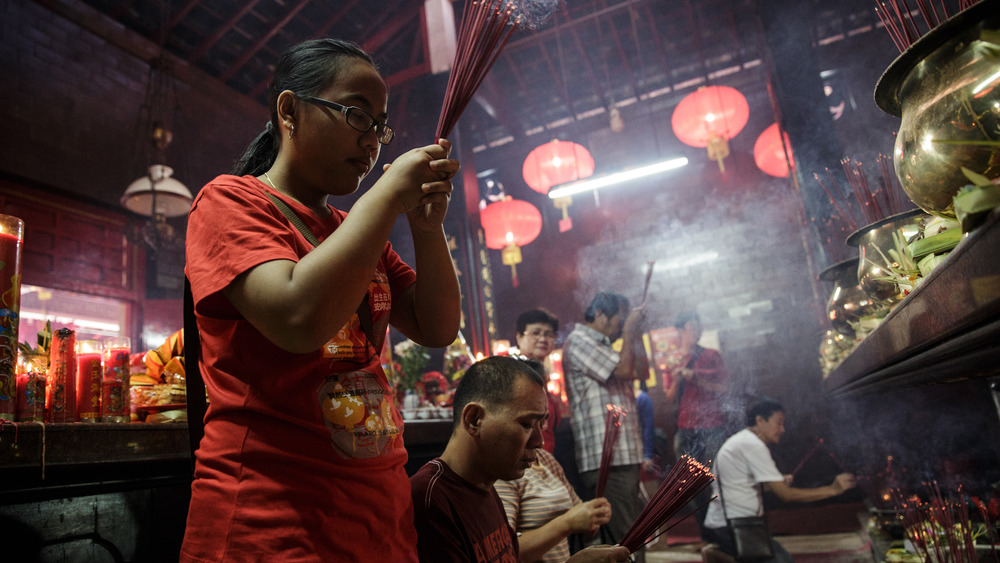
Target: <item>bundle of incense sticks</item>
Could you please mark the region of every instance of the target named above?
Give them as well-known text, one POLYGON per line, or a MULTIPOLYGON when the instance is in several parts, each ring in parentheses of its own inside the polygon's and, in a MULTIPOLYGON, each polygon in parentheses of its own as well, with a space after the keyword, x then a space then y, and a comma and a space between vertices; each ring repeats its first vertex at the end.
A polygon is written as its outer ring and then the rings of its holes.
POLYGON ((915 207, 913 203, 901 188, 887 156, 880 154, 877 160, 881 176, 878 187, 872 188, 862 163, 846 158, 841 163, 850 191, 846 194, 839 186, 830 170, 826 169, 829 185, 822 180, 818 174, 814 175, 830 199, 836 213, 841 219, 844 225, 852 232, 861 227, 915 207))
POLYGON ((513 17, 514 4, 503 0, 467 0, 457 38, 456 54, 445 92, 445 96, 434 139, 439 139, 448 135, 520 22, 520 17, 513 17))
MULTIPOLYGON (((924 34, 935 28, 950 17, 945 0, 938 0, 936 4, 934 0, 913 0, 920 17, 915 17, 909 5, 907 0, 887 0, 876 3, 876 12, 899 51, 903 52, 924 34), (922 19, 923 26, 920 25, 922 19)), ((977 3, 980 0, 959 0, 958 4, 959 12, 977 3)))
MULTIPOLYGON (((926 485, 928 492, 928 501, 922 502, 915 495, 905 500, 898 492, 907 537, 924 561, 935 559, 940 562, 948 561, 958 563, 978 561, 973 538, 968 506, 964 501, 952 501, 944 498, 936 482, 926 485)), ((959 498, 965 497, 960 487, 959 498)), ((994 546, 994 558, 998 553, 994 546)))
POLYGON ((596 488, 595 497, 602 497, 606 485, 614 454, 615 445, 619 436, 623 418, 625 415, 624 409, 608 403, 606 414, 606 429, 604 438, 596 488))
POLYGON ((666 476, 652 497, 626 532, 620 543, 633 553, 668 529, 659 532, 659 528, 690 502, 698 493, 710 484, 715 477, 705 466, 688 456, 682 456, 666 476))

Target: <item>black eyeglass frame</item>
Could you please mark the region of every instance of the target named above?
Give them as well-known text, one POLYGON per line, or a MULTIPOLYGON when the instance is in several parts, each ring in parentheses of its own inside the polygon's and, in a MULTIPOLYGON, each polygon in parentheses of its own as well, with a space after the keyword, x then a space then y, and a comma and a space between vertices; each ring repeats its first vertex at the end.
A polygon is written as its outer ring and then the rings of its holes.
POLYGON ((353 128, 363 133, 366 133, 374 128, 378 142, 383 145, 388 145, 394 137, 394 130, 388 125, 377 120, 366 111, 361 108, 354 106, 347 106, 334 102, 312 96, 302 96, 296 95, 297 98, 303 101, 322 105, 338 111, 344 115, 347 123, 353 128), (357 111, 370 121, 370 125, 366 128, 362 129, 353 124, 350 117, 351 113, 357 111))

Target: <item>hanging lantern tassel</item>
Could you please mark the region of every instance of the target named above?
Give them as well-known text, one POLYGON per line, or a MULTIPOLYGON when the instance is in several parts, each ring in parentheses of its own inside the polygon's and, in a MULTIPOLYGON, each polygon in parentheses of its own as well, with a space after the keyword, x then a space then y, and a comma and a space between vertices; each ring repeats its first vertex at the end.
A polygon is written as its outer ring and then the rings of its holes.
POLYGON ((516 264, 522 263, 522 257, 520 247, 514 244, 510 244, 502 249, 502 263, 511 267, 512 273, 512 284, 514 288, 518 287, 519 283, 516 268, 516 264))
POLYGON ((708 140, 707 149, 709 158, 718 162, 720 170, 721 172, 725 173, 724 160, 730 153, 726 138, 721 136, 713 136, 708 140))
POLYGON ((572 220, 568 214, 568 208, 572 202, 572 196, 566 196, 555 199, 553 203, 555 207, 562 210, 562 218, 559 222, 559 230, 561 233, 572 229, 572 220))

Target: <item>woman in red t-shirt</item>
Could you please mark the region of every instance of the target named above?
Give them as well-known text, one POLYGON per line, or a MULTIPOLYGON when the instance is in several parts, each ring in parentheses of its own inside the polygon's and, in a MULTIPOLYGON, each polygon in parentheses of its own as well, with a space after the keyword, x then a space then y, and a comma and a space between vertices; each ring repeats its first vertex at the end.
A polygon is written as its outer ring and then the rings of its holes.
POLYGON ((220 176, 201 189, 189 215, 185 257, 202 345, 201 368, 210 399, 196 469, 181 561, 416 561, 415 538, 401 418, 378 356, 388 323, 422 346, 441 347, 453 342, 459 328, 461 295, 442 226, 459 163, 449 157, 451 146, 446 140, 402 153, 347 213, 330 206, 326 198, 354 193, 394 134, 386 123, 387 89, 371 58, 354 44, 323 38, 293 46, 278 62, 268 95, 270 122, 229 175, 220 176), (407 216, 414 244, 417 272, 402 262, 387 241, 394 223, 402 212, 407 216))

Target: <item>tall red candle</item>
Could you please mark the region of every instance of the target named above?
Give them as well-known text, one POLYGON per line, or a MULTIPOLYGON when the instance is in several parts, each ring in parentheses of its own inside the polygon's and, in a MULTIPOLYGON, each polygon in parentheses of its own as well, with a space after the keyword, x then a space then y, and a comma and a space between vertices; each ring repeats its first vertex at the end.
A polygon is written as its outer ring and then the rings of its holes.
POLYGON ((35 354, 22 354, 18 362, 16 413, 16 420, 20 422, 32 421, 37 422, 43 422, 45 415, 45 405, 46 371, 48 363, 48 357, 40 352, 35 354))
POLYGON ((128 395, 128 388, 130 373, 129 361, 131 353, 129 337, 116 337, 105 342, 103 353, 104 377, 102 384, 101 409, 101 421, 106 422, 129 422, 130 418, 128 395))
POLYGON ((51 345, 48 375, 48 386, 46 392, 46 406, 49 422, 76 422, 76 378, 77 366, 75 345, 76 341, 75 331, 67 328, 55 330, 51 345))
POLYGON ((15 421, 16 401, 16 371, 18 340, 18 325, 21 272, 21 249, 23 238, 23 221, 15 217, 0 214, 0 419, 15 421))
POLYGON ((101 414, 101 399, 103 374, 102 359, 102 347, 100 341, 88 340, 77 341, 77 367, 76 394, 77 418, 82 422, 99 422, 101 414))

